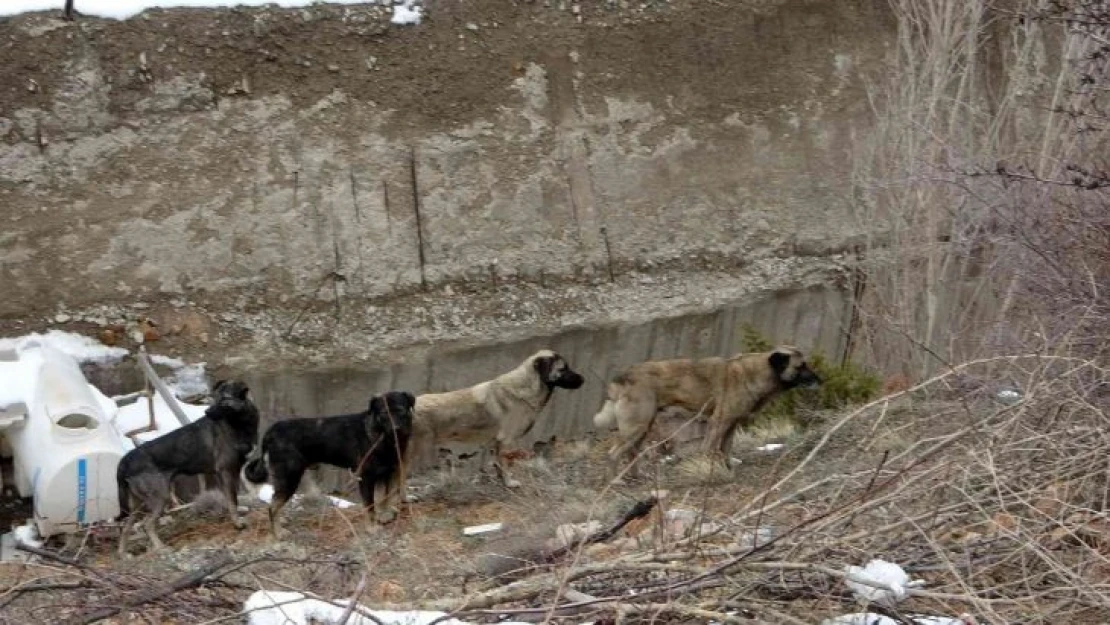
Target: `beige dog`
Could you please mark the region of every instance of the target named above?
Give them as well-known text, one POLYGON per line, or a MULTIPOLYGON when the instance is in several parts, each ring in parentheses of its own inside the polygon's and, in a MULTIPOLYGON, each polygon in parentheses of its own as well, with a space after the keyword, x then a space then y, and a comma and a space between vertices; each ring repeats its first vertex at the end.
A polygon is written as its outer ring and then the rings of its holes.
MULTIPOLYGON (((530 431, 556 388, 579 389, 584 381, 583 376, 573 370, 563 357, 551 350, 540 350, 527 358, 516 368, 491 380, 470 387, 443 393, 431 393, 417 396, 412 439, 403 464, 406 472, 409 465, 408 458, 429 448, 452 442, 468 443, 493 448, 493 464, 504 484, 509 488, 519 487, 519 482, 511 477, 501 460, 502 445, 513 443, 530 431)), ((395 491, 404 492, 402 483, 395 491)))
POLYGON ((609 452, 613 472, 634 462, 638 449, 650 431, 660 410, 679 409, 694 414, 700 411, 708 417, 708 430, 702 449, 715 460, 725 464, 737 427, 750 425, 757 410, 781 392, 797 387, 813 388, 822 382, 808 366, 802 353, 792 346, 780 346, 770 352, 739 354, 730 358, 682 359, 650 361, 632 366, 613 379, 608 388, 608 399, 593 419, 596 427, 603 429, 618 428, 618 442, 609 452))

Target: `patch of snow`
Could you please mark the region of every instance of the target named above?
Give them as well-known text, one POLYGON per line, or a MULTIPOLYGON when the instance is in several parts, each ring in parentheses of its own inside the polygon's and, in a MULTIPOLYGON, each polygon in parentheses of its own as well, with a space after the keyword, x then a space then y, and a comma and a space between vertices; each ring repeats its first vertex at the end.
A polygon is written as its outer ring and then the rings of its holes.
POLYGON ((14 537, 17 542, 31 547, 43 547, 43 542, 38 538, 38 533, 33 523, 29 522, 25 525, 13 528, 12 532, 14 537))
POLYGON ((858 599, 883 605, 892 606, 907 597, 909 588, 921 585, 920 581, 911 582, 909 576, 899 565, 880 559, 873 559, 864 567, 848 566, 846 570, 848 577, 845 582, 858 599))
MULTIPOLYGON (((248 618, 248 625, 307 625, 311 621, 327 624, 337 623, 341 619, 348 601, 338 600, 333 604, 321 600, 309 598, 301 593, 259 590, 252 594, 245 602, 244 613, 248 618)), ((373 625, 376 621, 388 625, 427 625, 445 616, 445 612, 416 610, 406 611, 374 610, 356 603, 356 609, 347 621, 348 625, 373 625), (374 620, 361 615, 360 611, 373 616, 374 620)), ((451 618, 438 621, 444 625, 470 625, 466 622, 451 618)), ((501 621, 501 625, 525 625, 520 622, 501 621)))
POLYGON ((81 363, 97 363, 101 364, 115 362, 130 353, 124 348, 106 346, 94 338, 78 334, 52 329, 43 334, 35 333, 17 337, 0 338, 0 351, 11 351, 18 352, 34 343, 47 345, 69 355, 81 363))
POLYGON ((172 369, 176 369, 185 367, 186 363, 180 359, 159 354, 150 353, 149 356, 151 362, 156 365, 165 366, 172 369))
MULTIPOLYGON (((259 6, 273 4, 283 8, 298 8, 314 4, 319 0, 75 0, 74 9, 81 14, 121 20, 129 19, 150 8, 209 7, 259 6)), ((60 10, 64 8, 65 0, 4 0, 0 5, 0 16, 33 11, 60 10)), ((328 4, 364 4, 367 0, 326 0, 328 4)))
POLYGON ((172 378, 167 381, 167 385, 177 398, 182 398, 205 394, 209 391, 205 369, 206 363, 202 362, 190 365, 186 365, 175 370, 172 378))
POLYGON ((393 6, 393 13, 390 22, 397 25, 420 24, 422 17, 422 7, 417 4, 416 0, 400 0, 393 6))
POLYGON ((206 362, 188 364, 180 359, 160 354, 150 353, 149 358, 153 364, 167 367, 173 370, 172 374, 166 381, 167 387, 171 389, 175 396, 180 399, 198 395, 206 395, 209 391, 206 373, 206 362))

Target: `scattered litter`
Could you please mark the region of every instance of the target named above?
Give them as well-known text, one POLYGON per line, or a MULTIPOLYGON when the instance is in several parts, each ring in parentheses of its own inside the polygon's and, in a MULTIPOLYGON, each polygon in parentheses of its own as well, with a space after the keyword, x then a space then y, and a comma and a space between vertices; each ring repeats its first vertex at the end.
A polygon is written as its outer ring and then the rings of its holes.
POLYGON ((463 530, 463 534, 469 536, 477 535, 499 531, 503 528, 503 523, 499 522, 491 523, 481 525, 465 527, 463 530))
MULTIPOLYGON (((332 603, 306 597, 303 593, 259 590, 252 594, 244 603, 244 613, 248 618, 248 625, 307 625, 311 622, 315 623, 332 624, 339 623, 349 602, 341 599, 332 603)), ((348 625, 428 625, 434 621, 446 625, 470 625, 469 623, 452 618, 443 618, 447 616, 445 612, 416 610, 406 611, 374 610, 356 603, 356 608, 347 621, 348 625)), ((501 621, 499 625, 525 625, 521 622, 501 621)))
MULTIPOLYGON (((272 485, 267 483, 258 488, 257 498, 267 504, 271 502, 274 493, 274 489, 272 485)), ((352 507, 356 505, 355 503, 345 499, 329 495, 327 498, 333 506, 343 509, 352 507)), ((302 495, 298 494, 294 494, 290 501, 290 505, 294 506, 298 505, 302 495)))
POLYGON ((749 548, 759 546, 769 542, 775 538, 776 533, 773 528, 764 526, 758 528, 753 532, 749 531, 745 531, 739 534, 736 541, 738 545, 749 548))
MULTIPOLYGON (((886 616, 873 613, 854 613, 823 620, 820 625, 899 625, 899 621, 886 616)), ((905 615, 916 625, 975 625, 974 619, 966 618, 957 618, 917 615, 905 615)))
POLYGON ((908 575, 899 565, 880 559, 872 559, 865 567, 849 566, 845 568, 848 576, 845 582, 859 600, 877 603, 881 605, 891 606, 904 599, 908 594, 907 589, 923 585, 923 581, 919 580, 911 581, 908 575))
POLYGON ((1022 395, 1019 391, 1011 389, 1002 389, 996 395, 996 399, 997 399, 1004 404, 1009 405, 1014 405, 1023 399, 1022 395))
POLYGON ((780 450, 786 446, 782 443, 768 443, 757 448, 757 451, 769 453, 775 452, 780 450))

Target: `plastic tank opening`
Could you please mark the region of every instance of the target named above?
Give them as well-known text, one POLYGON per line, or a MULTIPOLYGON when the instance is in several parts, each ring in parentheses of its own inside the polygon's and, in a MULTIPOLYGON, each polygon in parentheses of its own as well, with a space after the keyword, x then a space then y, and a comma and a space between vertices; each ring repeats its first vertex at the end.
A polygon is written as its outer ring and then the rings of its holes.
POLYGON ((90 430, 98 428, 98 421, 88 415, 80 413, 71 413, 57 420, 56 424, 61 427, 69 429, 88 429, 90 430))

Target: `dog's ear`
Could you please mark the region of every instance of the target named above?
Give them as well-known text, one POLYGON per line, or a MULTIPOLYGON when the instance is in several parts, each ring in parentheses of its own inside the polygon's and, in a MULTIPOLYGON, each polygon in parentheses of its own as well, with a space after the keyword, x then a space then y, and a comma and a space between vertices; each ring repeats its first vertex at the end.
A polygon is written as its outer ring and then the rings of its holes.
POLYGON ((369 400, 367 410, 371 413, 380 412, 380 408, 382 403, 382 398, 378 395, 372 395, 369 400))
POLYGON ((247 400, 250 390, 248 385, 243 382, 238 382, 234 388, 234 395, 237 399, 245 401, 247 400))
POLYGON ((533 364, 534 369, 542 380, 547 381, 553 366, 555 358, 554 356, 542 356, 534 359, 533 364))
POLYGON ((402 393, 404 397, 406 405, 411 409, 415 408, 416 402, 416 397, 411 393, 406 391, 402 393))
POLYGON ((789 364, 791 355, 776 351, 769 356, 768 361, 772 369, 777 375, 781 375, 785 371, 789 364))
POLYGON ((228 381, 224 379, 221 379, 216 381, 212 387, 212 393, 216 393, 220 391, 222 387, 226 385, 228 381))

